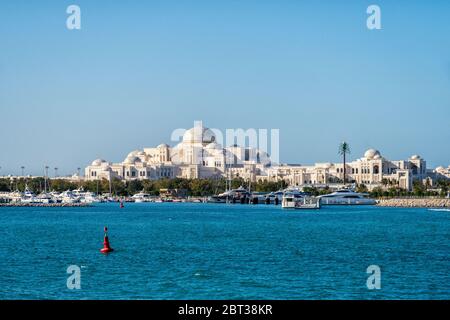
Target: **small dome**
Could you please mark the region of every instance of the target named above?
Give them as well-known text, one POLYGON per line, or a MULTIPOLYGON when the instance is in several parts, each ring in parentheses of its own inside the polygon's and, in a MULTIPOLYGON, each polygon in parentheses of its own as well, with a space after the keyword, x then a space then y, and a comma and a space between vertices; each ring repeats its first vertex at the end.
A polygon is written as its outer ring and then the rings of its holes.
POLYGON ((197 126, 186 131, 183 136, 183 142, 186 143, 211 143, 215 141, 215 136, 212 130, 209 129, 202 126, 197 126))
POLYGON ((420 160, 421 159, 419 155, 415 154, 417 155, 412 155, 410 159, 413 160, 420 160))
POLYGON ((98 166, 103 165, 101 164, 106 162, 106 161, 102 159, 98 159, 94 160, 91 164, 93 166, 98 166))
POLYGON ((438 166, 436 169, 436 171, 441 171, 445 169, 443 166, 438 166))
POLYGON ((168 148, 170 147, 166 144, 161 144, 156 147, 159 149, 164 148, 168 148))
POLYGON ((377 155, 381 156, 380 152, 378 150, 374 149, 369 149, 364 153, 364 157, 369 160, 371 160, 377 155))

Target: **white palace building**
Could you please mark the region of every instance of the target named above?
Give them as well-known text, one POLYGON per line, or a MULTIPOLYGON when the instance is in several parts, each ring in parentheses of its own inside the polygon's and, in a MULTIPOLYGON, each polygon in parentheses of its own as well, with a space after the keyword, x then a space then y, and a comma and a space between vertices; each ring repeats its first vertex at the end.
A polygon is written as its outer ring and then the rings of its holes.
MULTIPOLYGON (((113 163, 100 159, 94 160, 85 170, 85 179, 92 180, 117 178, 122 180, 176 178, 219 178, 223 177, 232 178, 240 177, 246 180, 254 182, 259 180, 276 181, 285 180, 289 185, 298 186, 313 185, 317 186, 342 182, 344 174, 343 163, 317 163, 313 165, 299 165, 277 164, 271 163, 269 155, 265 152, 257 149, 237 146, 223 147, 217 143, 214 132, 202 126, 190 129, 185 132, 181 142, 174 147, 163 144, 153 148, 147 148, 130 152, 122 163, 113 163)), ((348 182, 364 184, 370 189, 388 183, 410 190, 414 180, 434 179, 438 177, 450 178, 450 168, 439 167, 434 170, 427 170, 426 161, 418 155, 414 155, 406 160, 387 160, 378 150, 368 149, 360 159, 346 163, 346 174, 348 182)))

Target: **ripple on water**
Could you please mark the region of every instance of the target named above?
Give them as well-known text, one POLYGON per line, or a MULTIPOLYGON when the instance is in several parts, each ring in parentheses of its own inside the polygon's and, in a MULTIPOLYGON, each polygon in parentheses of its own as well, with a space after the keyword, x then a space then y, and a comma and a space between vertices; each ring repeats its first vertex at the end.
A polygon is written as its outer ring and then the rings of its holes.
POLYGON ((279 207, 262 205, 257 206, 190 204, 156 204, 126 205, 123 209, 107 204, 89 208, 0 208, 0 298, 5 299, 386 299, 450 299, 450 267, 448 258, 450 254, 450 221, 444 212, 426 209, 357 207, 328 207, 312 212, 282 211, 279 207), (382 290, 371 291, 366 288, 367 267, 373 264, 380 265, 382 272, 382 290), (67 290, 67 267, 73 264, 81 266, 81 290, 67 290), (104 224, 109 227, 110 242, 115 251, 107 256, 100 254, 104 224), (27 247, 26 251, 17 248, 27 247))

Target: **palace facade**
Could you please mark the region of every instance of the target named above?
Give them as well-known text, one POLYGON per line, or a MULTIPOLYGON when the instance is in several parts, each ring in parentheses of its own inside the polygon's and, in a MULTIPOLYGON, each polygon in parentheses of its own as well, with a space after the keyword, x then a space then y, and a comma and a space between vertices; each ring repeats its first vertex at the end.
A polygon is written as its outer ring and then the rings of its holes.
MULTIPOLYGON (((346 180, 349 183, 365 184, 369 190, 377 186, 390 185, 400 186, 400 188, 410 190, 412 187, 412 182, 417 179, 422 180, 427 177, 426 161, 418 155, 414 155, 406 160, 389 160, 383 157, 379 151, 374 149, 369 149, 364 153, 363 157, 345 164, 346 180)), ((324 185, 332 183, 342 183, 344 179, 344 163, 317 163, 310 166, 294 165, 286 165, 274 166, 268 170, 269 180, 283 179, 291 185, 324 185)))
MULTIPOLYGON (((187 130, 184 134, 181 142, 174 147, 164 144, 151 148, 146 148, 130 152, 122 163, 113 163, 100 159, 94 160, 85 170, 85 179, 92 180, 117 178, 122 180, 176 178, 235 178, 239 177, 249 181, 284 181, 293 186, 303 186, 307 185, 320 186, 343 183, 344 173, 344 163, 317 163, 313 165, 285 164, 275 164, 270 162, 270 157, 266 152, 257 149, 238 146, 223 147, 217 143, 213 130, 200 126, 187 130)), ((378 150, 368 149, 361 158, 348 162, 345 167, 347 183, 365 184, 370 190, 377 186, 393 185, 410 191, 414 180, 450 178, 450 168, 439 167, 434 170, 427 170, 426 161, 418 155, 414 155, 405 160, 387 160, 378 150)))
POLYGON ((165 144, 161 144, 154 148, 146 148, 130 152, 122 163, 112 163, 102 159, 94 160, 85 170, 85 178, 89 180, 117 178, 125 180, 173 178, 177 177, 190 179, 201 178, 219 178, 225 176, 234 177, 239 176, 247 180, 255 180, 257 176, 261 175, 271 163, 267 153, 258 149, 241 147, 236 145, 223 148, 217 141, 213 131, 201 125, 185 131, 181 142, 174 147, 165 144))

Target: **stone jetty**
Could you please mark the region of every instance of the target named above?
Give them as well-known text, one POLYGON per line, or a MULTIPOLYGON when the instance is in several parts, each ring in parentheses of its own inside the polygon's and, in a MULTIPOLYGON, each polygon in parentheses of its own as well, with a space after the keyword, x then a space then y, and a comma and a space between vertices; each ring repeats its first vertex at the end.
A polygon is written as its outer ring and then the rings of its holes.
POLYGON ((393 198, 389 199, 379 199, 377 205, 383 207, 398 207, 421 208, 450 208, 450 198, 393 198))
POLYGON ((88 207, 92 206, 91 204, 87 203, 50 203, 46 204, 40 203, 22 203, 18 202, 16 203, 0 203, 0 207, 88 207))

